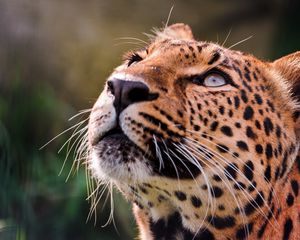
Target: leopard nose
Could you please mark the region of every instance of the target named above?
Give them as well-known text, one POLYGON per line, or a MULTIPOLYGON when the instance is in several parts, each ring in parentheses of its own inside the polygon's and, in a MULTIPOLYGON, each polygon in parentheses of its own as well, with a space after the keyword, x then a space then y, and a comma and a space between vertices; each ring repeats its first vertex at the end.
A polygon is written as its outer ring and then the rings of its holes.
POLYGON ((118 115, 127 107, 132 104, 139 102, 145 101, 149 101, 157 99, 158 95, 157 93, 150 93, 150 91, 147 85, 141 82, 137 81, 129 81, 117 79, 112 79, 107 82, 108 88, 109 91, 114 95, 115 99, 113 104, 115 108, 118 115))

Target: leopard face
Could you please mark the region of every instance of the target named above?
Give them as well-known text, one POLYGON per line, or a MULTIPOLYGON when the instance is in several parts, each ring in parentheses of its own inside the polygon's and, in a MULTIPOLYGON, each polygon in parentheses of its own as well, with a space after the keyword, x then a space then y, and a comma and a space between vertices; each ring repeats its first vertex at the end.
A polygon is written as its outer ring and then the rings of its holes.
MULTIPOLYGON (((117 67, 108 79, 104 89, 94 106, 89 121, 89 166, 97 180, 111 181, 135 205, 137 222, 140 226, 142 239, 162 239, 167 236, 171 239, 192 239, 187 236, 193 236, 197 239, 237 239, 241 236, 251 236, 257 224, 276 217, 274 211, 276 200, 281 199, 280 189, 293 169, 299 148, 298 133, 297 84, 286 77, 288 65, 279 60, 272 63, 262 61, 250 55, 214 44, 195 40, 188 26, 181 24, 175 24, 161 31, 153 42, 141 50, 130 54, 121 66, 117 67), (176 229, 172 228, 172 221, 178 224, 176 229)), ((289 74, 296 75, 294 71, 290 69, 289 74)))

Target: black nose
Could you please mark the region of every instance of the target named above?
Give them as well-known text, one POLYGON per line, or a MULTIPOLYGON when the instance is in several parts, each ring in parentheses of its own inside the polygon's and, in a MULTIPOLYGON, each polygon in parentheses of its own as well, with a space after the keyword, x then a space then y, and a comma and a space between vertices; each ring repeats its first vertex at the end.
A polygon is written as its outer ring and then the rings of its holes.
POLYGON ((136 81, 130 81, 115 79, 107 81, 108 89, 115 97, 114 102, 113 104, 116 110, 117 114, 120 114, 125 108, 134 103, 145 101, 149 101, 157 99, 158 95, 157 93, 150 93, 150 91, 146 84, 136 81))

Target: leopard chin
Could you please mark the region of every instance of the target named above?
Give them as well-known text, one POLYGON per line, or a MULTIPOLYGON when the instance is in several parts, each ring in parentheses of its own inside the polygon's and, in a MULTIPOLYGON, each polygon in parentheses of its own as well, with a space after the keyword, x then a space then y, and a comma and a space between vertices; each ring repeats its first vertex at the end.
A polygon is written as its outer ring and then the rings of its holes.
POLYGON ((104 179, 116 182, 125 183, 130 183, 134 181, 140 180, 144 180, 148 176, 149 170, 149 160, 145 157, 145 153, 132 141, 120 130, 115 129, 110 131, 101 138, 99 142, 92 146, 92 168, 94 171, 95 176, 99 179, 104 179))

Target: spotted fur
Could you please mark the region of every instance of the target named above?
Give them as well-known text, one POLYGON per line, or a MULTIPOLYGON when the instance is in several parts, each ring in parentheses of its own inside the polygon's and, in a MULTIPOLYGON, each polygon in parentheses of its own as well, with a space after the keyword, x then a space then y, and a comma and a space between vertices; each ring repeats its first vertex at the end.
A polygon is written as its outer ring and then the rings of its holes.
POLYGON ((182 24, 174 24, 159 32, 154 40, 142 50, 129 54, 122 65, 116 68, 108 80, 103 91, 93 107, 89 122, 89 166, 96 180, 112 182, 134 206, 134 212, 140 231, 140 238, 144 240, 169 239, 197 239, 201 240, 242 239, 300 239, 300 199, 299 187, 300 181, 299 130, 300 52, 289 55, 273 62, 264 62, 251 55, 225 48, 217 44, 195 40, 189 26, 182 24))

